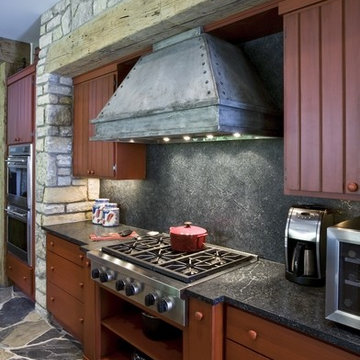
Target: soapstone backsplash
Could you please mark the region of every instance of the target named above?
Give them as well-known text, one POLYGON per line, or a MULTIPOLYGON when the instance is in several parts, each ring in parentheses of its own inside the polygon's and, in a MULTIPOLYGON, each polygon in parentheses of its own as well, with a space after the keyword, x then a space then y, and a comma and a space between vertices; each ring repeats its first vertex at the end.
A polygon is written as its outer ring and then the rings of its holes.
POLYGON ((147 145, 147 180, 121 181, 102 180, 100 191, 101 197, 108 197, 120 206, 120 222, 147 229, 168 232, 170 226, 180 225, 185 221, 190 221, 199 226, 206 228, 209 234, 208 242, 255 253, 269 260, 284 262, 284 232, 289 206, 301 204, 314 204, 337 210, 337 220, 341 217, 349 218, 360 215, 360 202, 289 196, 283 195, 283 139, 254 140, 187 144, 147 145))

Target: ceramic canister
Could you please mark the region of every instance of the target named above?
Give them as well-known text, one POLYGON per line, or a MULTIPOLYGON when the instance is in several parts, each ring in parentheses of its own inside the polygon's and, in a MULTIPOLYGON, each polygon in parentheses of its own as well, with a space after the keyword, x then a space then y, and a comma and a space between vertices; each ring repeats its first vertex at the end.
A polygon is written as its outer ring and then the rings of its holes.
POLYGON ((119 216, 120 214, 119 209, 118 207, 114 207, 108 206, 106 205, 103 210, 102 215, 103 213, 102 225, 105 227, 119 226, 119 216))
POLYGON ((98 198, 100 199, 96 199, 94 204, 92 208, 92 223, 94 224, 101 225, 102 223, 103 216, 102 212, 105 206, 105 204, 109 203, 109 199, 105 198, 98 198))

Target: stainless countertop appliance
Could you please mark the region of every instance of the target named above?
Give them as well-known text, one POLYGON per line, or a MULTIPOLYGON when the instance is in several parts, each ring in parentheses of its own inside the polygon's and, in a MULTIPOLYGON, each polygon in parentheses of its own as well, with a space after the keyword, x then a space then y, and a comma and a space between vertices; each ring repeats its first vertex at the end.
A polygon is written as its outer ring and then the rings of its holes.
POLYGON ((159 234, 155 235, 147 235, 119 242, 113 245, 103 247, 99 250, 88 251, 88 256, 91 260, 91 270, 92 278, 103 286, 117 292, 119 296, 146 307, 156 312, 163 319, 168 319, 184 327, 187 323, 187 303, 182 295, 185 289, 190 286, 239 267, 257 261, 258 257, 255 255, 206 243, 203 249, 192 253, 178 252, 171 249, 169 234, 159 234))
POLYGON ((327 233, 327 263, 326 294, 326 319, 334 321, 360 330, 360 216, 351 220, 345 221, 328 228, 327 233))
POLYGON ((334 224, 334 215, 328 210, 323 208, 306 206, 292 207, 289 210, 285 232, 285 256, 286 268, 285 275, 287 279, 302 285, 311 285, 316 286, 325 284, 326 245, 326 228, 334 224))

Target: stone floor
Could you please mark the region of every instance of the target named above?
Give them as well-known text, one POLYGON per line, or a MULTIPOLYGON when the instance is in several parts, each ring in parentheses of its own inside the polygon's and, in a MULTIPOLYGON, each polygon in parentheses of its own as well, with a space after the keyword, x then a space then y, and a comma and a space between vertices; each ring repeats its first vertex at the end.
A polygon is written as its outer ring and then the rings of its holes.
POLYGON ((33 359, 40 360, 77 360, 82 359, 82 352, 80 343, 75 340, 56 323, 40 315, 35 309, 34 303, 25 296, 22 292, 18 291, 12 287, 0 287, 0 360, 6 360, 10 359, 23 360, 33 359))

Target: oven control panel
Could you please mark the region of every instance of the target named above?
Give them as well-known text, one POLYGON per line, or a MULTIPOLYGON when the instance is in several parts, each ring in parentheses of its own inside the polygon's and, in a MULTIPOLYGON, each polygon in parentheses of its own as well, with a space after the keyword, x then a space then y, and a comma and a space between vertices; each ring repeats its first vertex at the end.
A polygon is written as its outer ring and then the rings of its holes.
POLYGON ((109 288, 116 292, 125 299, 129 298, 133 301, 157 312, 160 317, 167 318, 181 325, 186 326, 186 301, 181 298, 181 291, 177 288, 157 279, 157 277, 162 277, 157 274, 151 274, 147 271, 136 272, 132 269, 122 268, 114 264, 102 264, 92 260, 92 265, 91 276, 93 280, 99 283, 102 287, 109 288))

